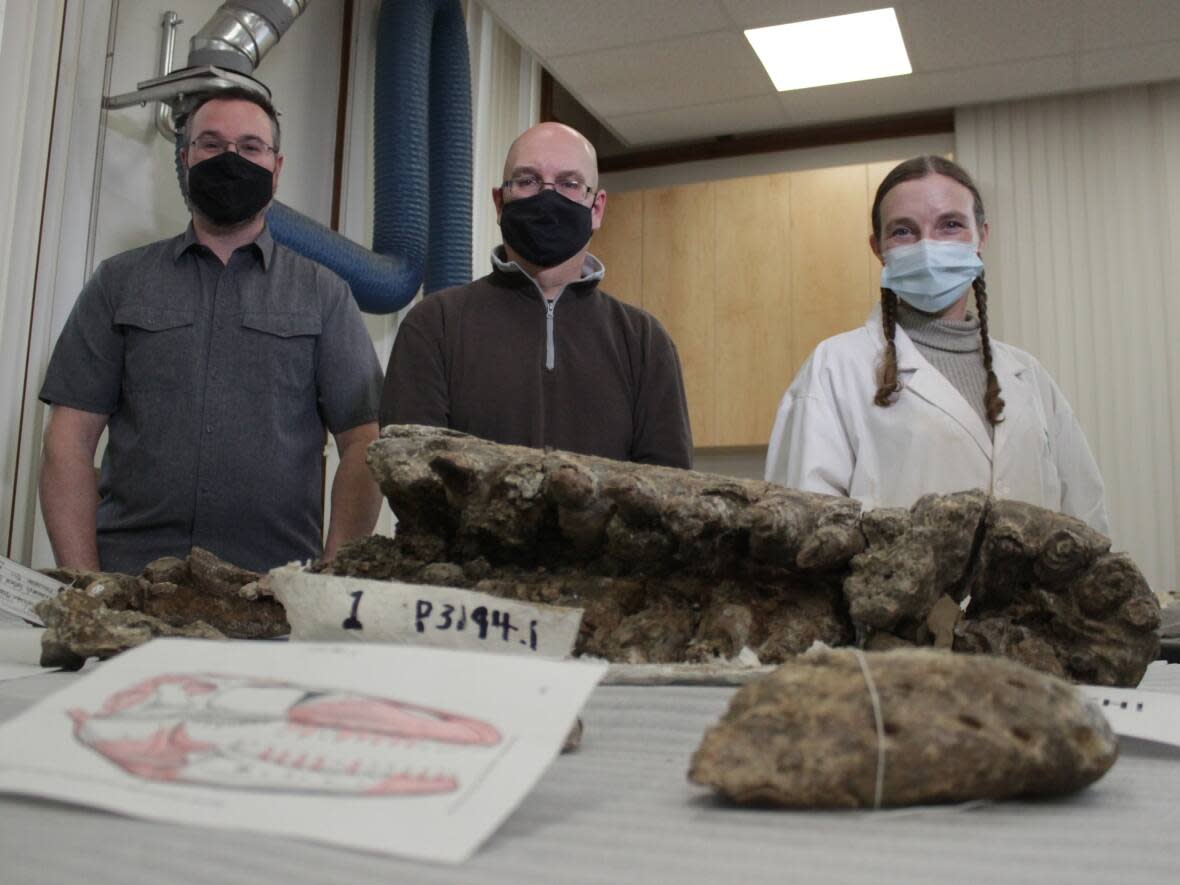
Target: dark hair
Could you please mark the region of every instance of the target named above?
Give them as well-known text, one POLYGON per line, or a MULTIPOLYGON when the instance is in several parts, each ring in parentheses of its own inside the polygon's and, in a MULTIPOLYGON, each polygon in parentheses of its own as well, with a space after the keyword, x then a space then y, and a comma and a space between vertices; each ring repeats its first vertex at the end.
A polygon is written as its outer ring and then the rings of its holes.
POLYGON ((244 101, 260 107, 266 114, 270 121, 272 130, 273 147, 277 155, 280 149, 280 125, 278 119, 278 113, 270 100, 261 93, 241 86, 232 86, 215 91, 203 93, 196 97, 193 105, 185 114, 182 123, 185 144, 190 141, 189 126, 197 111, 210 101, 244 101))
MULTIPOLYGON (((878 188, 871 209, 872 230, 880 249, 881 229, 880 207, 885 195, 900 183, 937 174, 950 178, 969 190, 973 198, 973 212, 977 227, 981 229, 985 222, 984 205, 978 189, 966 171, 956 163, 938 155, 926 155, 904 161, 889 172, 878 188)), ((897 377, 897 361, 895 341, 897 310, 897 296, 892 290, 882 287, 881 292, 882 318, 885 346, 874 402, 877 406, 888 407, 900 389, 897 377)), ((993 426, 1001 421, 1004 403, 993 367, 992 350, 988 330, 986 277, 982 274, 972 282, 980 324, 981 346, 984 367, 987 375, 984 402, 988 420, 993 426)))

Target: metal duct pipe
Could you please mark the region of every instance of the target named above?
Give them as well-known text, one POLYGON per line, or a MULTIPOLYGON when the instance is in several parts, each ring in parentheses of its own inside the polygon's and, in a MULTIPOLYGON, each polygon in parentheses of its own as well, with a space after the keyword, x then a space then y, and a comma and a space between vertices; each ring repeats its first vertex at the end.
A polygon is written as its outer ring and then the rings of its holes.
POLYGON ((265 55, 286 32, 297 17, 305 10, 309 0, 234 0, 223 4, 209 21, 191 38, 188 66, 212 65, 250 75, 265 55))
POLYGON ((176 118, 185 114, 199 95, 232 86, 241 86, 269 96, 269 90, 249 77, 265 55, 305 10, 310 0, 232 0, 223 4, 191 40, 188 61, 185 68, 137 83, 137 91, 120 95, 104 97, 103 108, 114 109, 155 101, 167 103, 176 118))

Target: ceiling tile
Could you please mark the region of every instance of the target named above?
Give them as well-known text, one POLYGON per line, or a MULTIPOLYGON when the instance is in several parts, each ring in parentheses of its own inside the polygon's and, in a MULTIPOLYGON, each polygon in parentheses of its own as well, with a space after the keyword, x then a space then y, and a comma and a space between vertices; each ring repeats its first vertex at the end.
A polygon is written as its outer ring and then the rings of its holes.
POLYGON ((566 0, 482 0, 484 6, 522 43, 543 59, 594 50, 658 41, 685 35, 730 28, 730 23, 717 0, 593 0, 589 2, 570 2, 566 0))
POLYGON ((1180 0, 757 0, 483 0, 485 5, 585 107, 627 141, 637 145, 701 139, 727 134, 836 122, 1180 77, 1180 0), (777 94, 742 34, 741 29, 885 7, 895 6, 915 71, 914 75, 777 94))
POLYGON ((1076 48, 1074 30, 1069 23, 1077 3, 1071 0, 910 0, 897 6, 899 23, 915 72, 955 69, 991 63, 1070 53, 1076 48))
POLYGON ((712 138, 725 135, 755 132, 783 128, 788 122, 776 97, 767 95, 716 103, 690 106, 668 110, 612 117, 606 122, 615 132, 633 146, 712 138))
POLYGON ((1080 49, 1084 50, 1120 46, 1126 47, 1157 42, 1180 40, 1180 3, 1175 0, 1156 0, 1149 2, 1098 0, 1078 0, 1074 15, 1080 31, 1080 49))
POLYGON ((743 36, 732 33, 716 32, 669 40, 655 46, 606 50, 556 58, 548 67, 554 77, 589 109, 603 118, 762 95, 775 94, 769 78, 743 36))
POLYGON ((722 5, 739 29, 753 28, 815 19, 892 6, 896 7, 902 4, 888 0, 721 0, 722 5))
POLYGON ((1079 55, 1077 67, 1078 85, 1083 88, 1091 88, 1149 82, 1180 78, 1180 40, 1138 46, 1134 52, 1114 48, 1094 50, 1079 55))

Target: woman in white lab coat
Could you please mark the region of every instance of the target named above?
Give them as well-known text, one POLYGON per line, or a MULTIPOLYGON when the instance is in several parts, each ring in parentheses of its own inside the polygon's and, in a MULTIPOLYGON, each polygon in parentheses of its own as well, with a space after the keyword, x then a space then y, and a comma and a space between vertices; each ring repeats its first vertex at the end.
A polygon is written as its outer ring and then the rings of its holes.
POLYGON ((1017 499, 1074 516, 1109 534, 1102 480, 1079 424, 1063 394, 1039 362, 1028 353, 988 338, 987 293, 980 253, 989 235, 982 200, 969 175, 958 165, 936 155, 911 159, 894 168, 879 186, 873 206, 870 246, 883 264, 881 298, 863 327, 822 341, 802 367, 781 401, 770 441, 765 478, 793 488, 859 498, 866 507, 909 506, 925 493, 981 488, 1000 498, 1017 499), (975 314, 967 310, 971 290, 975 296, 975 314))

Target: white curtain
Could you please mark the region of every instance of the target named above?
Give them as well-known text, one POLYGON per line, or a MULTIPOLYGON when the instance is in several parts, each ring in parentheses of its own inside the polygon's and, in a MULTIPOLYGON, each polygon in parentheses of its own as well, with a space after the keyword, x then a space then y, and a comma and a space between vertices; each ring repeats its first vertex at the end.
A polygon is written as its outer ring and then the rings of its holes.
POLYGON ((1173 343, 1180 338, 1180 279, 1174 266, 1180 240, 1180 81, 1086 94, 973 107, 956 111, 956 156, 980 184, 992 232, 984 256, 988 273, 991 325, 996 337, 1034 353, 1059 382, 1083 425, 1105 479, 1115 548, 1129 551, 1156 591, 1177 589, 1180 482, 1175 463, 1180 434, 1180 356, 1173 343))
POLYGON ((468 0, 466 17, 472 69, 473 136, 473 278, 486 275, 490 268, 489 252, 501 242, 490 190, 501 183, 504 160, 513 139, 539 119, 541 68, 530 52, 522 47, 495 20, 478 0, 468 0))
POLYGON ((62 23, 65 1, 6 4, 0 0, 0 119, 5 120, 4 147, 0 149, 0 553, 28 561, 28 545, 21 530, 27 520, 27 495, 18 494, 23 474, 22 453, 28 463, 28 445, 22 446, 22 417, 39 249, 53 115, 58 53, 64 41, 62 23))

